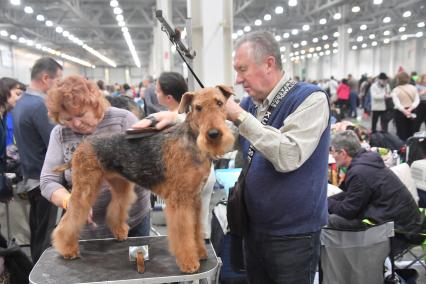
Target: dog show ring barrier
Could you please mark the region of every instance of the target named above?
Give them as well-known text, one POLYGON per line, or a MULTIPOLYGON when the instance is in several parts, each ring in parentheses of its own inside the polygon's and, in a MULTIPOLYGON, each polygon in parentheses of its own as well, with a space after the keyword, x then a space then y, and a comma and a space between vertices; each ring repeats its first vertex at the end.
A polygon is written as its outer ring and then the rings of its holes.
POLYGON ((218 283, 220 268, 222 264, 221 260, 217 257, 211 244, 206 245, 208 252, 208 259, 200 261, 200 268, 198 272, 193 274, 186 274, 181 272, 176 264, 175 257, 171 255, 168 249, 168 242, 166 236, 155 236, 153 237, 130 237, 126 241, 120 242, 113 238, 109 239, 85 240, 79 241, 80 249, 80 258, 72 260, 66 260, 57 252, 51 247, 45 250, 31 272, 29 278, 29 283, 35 284, 58 283, 116 283, 125 284, 148 283, 164 283, 190 281, 197 283, 200 279, 206 279, 208 283, 218 283), (147 245, 149 249, 149 260, 145 260, 145 272, 141 274, 137 272, 136 263, 129 261, 129 246, 143 246, 147 245))

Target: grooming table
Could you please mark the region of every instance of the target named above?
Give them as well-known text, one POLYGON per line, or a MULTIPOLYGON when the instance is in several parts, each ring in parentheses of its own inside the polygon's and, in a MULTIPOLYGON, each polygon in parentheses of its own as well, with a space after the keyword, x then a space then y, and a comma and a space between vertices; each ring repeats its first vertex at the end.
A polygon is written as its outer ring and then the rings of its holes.
POLYGON ((194 281, 202 279, 207 279, 208 283, 214 280, 218 283, 221 260, 216 255, 210 243, 206 245, 208 252, 208 259, 200 262, 200 267, 199 272, 192 274, 186 274, 181 272, 177 266, 174 257, 168 252, 168 241, 166 236, 158 236, 154 237, 138 237, 130 238, 122 243, 114 239, 105 239, 80 241, 80 258, 73 260, 66 260, 57 252, 51 247, 45 250, 31 272, 29 278, 30 283, 37 284, 59 283, 63 284, 68 283, 116 283, 125 284, 148 283, 163 283, 189 281, 194 281), (136 262, 129 262, 129 246, 139 246, 142 245, 149 245, 149 260, 145 261, 145 273, 139 274, 136 270, 136 262))

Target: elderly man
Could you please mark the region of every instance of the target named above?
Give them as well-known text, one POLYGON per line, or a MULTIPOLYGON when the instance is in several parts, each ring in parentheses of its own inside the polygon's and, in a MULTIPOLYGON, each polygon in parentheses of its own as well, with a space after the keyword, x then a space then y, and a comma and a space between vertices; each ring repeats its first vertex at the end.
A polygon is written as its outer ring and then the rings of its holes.
MULTIPOLYGON (((246 177, 245 199, 249 216, 249 232, 245 239, 245 255, 249 283, 313 283, 315 273, 319 258, 320 245, 319 238, 320 229, 327 223, 326 191, 327 187, 327 167, 330 129, 329 120, 329 104, 327 95, 319 88, 313 85, 294 81, 285 76, 282 66, 280 49, 278 43, 270 33, 258 31, 247 34, 238 41, 235 49, 234 68, 237 73, 236 83, 242 85, 249 96, 242 100, 241 106, 229 99, 226 105, 228 117, 239 128, 240 142, 246 157, 252 161, 246 177)), ((176 120, 176 115, 158 112, 154 117, 160 122, 156 125, 157 129, 176 120)), ((143 127, 150 124, 149 120, 144 120, 133 127, 143 127)))
POLYGON ((338 165, 347 168, 346 178, 341 186, 343 192, 328 198, 329 226, 342 229, 358 229, 366 227, 362 222, 365 218, 377 224, 389 221, 394 221, 396 229, 406 233, 397 233, 393 248, 396 253, 400 251, 410 243, 419 241, 416 236, 409 235, 421 232, 423 218, 413 198, 408 190, 396 175, 386 166, 378 153, 374 152, 368 152, 362 148, 356 135, 351 129, 336 134, 333 138, 331 144, 331 152, 338 165))

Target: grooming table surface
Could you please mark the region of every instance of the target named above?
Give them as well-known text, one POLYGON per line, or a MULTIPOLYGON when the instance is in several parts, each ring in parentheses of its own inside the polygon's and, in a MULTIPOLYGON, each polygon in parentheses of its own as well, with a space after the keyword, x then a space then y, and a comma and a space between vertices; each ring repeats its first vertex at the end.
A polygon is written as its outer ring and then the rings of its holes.
POLYGON ((80 241, 80 258, 73 260, 66 260, 57 252, 51 247, 44 252, 32 270, 29 277, 30 283, 36 284, 59 283, 121 283, 125 284, 144 283, 165 283, 172 282, 191 281, 206 278, 213 279, 219 270, 220 263, 210 243, 207 245, 208 253, 208 259, 200 262, 200 271, 194 274, 186 274, 181 272, 177 266, 174 257, 168 252, 168 242, 166 236, 158 236, 156 237, 142 237, 130 238, 123 242, 119 242, 114 239, 108 239, 80 241), (145 273, 139 274, 136 270, 136 262, 129 262, 129 246, 140 246, 143 245, 149 245, 149 260, 145 262, 145 273))

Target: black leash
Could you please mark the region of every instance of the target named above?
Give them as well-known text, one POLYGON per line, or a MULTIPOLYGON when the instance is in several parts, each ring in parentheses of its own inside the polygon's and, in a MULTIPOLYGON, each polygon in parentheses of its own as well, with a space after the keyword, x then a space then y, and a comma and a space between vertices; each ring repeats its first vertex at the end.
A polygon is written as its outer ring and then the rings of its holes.
POLYGON ((192 74, 202 89, 203 87, 204 89, 204 86, 200 80, 191 67, 185 59, 184 57, 177 46, 178 45, 174 45, 176 46, 176 50, 177 50, 182 59, 185 63, 192 74))

